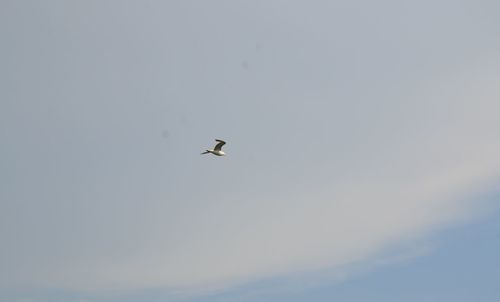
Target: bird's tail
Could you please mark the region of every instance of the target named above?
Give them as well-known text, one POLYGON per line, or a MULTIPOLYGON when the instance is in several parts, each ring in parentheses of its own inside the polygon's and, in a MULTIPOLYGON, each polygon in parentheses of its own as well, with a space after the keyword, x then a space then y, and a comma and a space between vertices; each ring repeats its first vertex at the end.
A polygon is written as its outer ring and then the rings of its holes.
POLYGON ((205 154, 210 153, 207 149, 205 152, 204 152, 200 154, 205 154))

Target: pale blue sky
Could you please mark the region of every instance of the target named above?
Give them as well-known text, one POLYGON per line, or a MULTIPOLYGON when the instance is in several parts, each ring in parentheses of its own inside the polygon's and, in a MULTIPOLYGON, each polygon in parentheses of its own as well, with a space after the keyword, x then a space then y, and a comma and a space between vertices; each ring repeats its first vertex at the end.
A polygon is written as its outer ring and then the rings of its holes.
POLYGON ((471 291, 489 293, 482 301, 493 301, 498 294, 489 284, 499 274, 489 250, 498 250, 496 214, 500 165, 500 102, 500 4, 495 1, 280 1, 0 1, 0 138, 2 145, 0 152, 0 288, 5 298, 14 301, 121 301, 170 300, 185 296, 194 301, 297 301, 324 300, 367 301, 369 292, 383 300, 399 292, 377 281, 386 279, 411 293, 415 301, 427 292, 451 300, 468 287, 466 278, 455 283, 425 283, 437 276, 452 277, 454 264, 464 263, 461 272, 478 275, 470 284, 471 291), (226 157, 199 156, 217 138, 227 140, 226 157), (486 273, 481 276, 472 264, 478 260, 486 273), (493 236, 480 236, 491 228, 493 236))

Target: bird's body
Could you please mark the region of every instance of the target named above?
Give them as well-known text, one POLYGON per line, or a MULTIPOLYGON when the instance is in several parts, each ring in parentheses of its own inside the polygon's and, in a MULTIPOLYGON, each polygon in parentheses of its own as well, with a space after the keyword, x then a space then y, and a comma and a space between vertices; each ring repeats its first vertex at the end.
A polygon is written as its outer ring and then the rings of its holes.
POLYGON ((224 156, 225 154, 225 152, 221 150, 222 146, 226 144, 226 142, 218 139, 215 140, 218 142, 214 148, 215 149, 209 149, 202 153, 200 154, 206 154, 210 153, 215 155, 218 156, 224 156))
POLYGON ((219 156, 224 156, 225 154, 225 152, 224 151, 216 150, 206 150, 206 151, 201 154, 205 154, 209 153, 219 156))

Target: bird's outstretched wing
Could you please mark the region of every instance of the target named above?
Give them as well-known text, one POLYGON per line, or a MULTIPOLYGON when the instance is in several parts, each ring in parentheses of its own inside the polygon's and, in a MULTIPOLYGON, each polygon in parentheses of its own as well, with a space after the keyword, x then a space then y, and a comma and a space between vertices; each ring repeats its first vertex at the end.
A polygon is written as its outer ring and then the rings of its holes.
POLYGON ((226 142, 218 139, 215 140, 218 142, 215 147, 214 150, 215 151, 220 151, 222 147, 222 146, 226 144, 226 142))

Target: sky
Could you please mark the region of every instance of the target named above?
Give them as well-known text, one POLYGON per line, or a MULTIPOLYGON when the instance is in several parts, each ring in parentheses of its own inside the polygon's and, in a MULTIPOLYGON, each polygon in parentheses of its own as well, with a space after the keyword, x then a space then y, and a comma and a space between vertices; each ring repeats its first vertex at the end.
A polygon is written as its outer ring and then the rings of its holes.
POLYGON ((500 33, 499 2, 486 0, 472 1, 277 1, 4 1, 0 1, 0 247, 0 300, 11 302, 47 302, 171 301, 190 302, 237 301, 401 301, 497 301, 500 297, 494 282, 500 277, 498 261, 500 152, 500 33), (214 139, 225 139, 227 156, 199 155, 214 144, 214 139))

